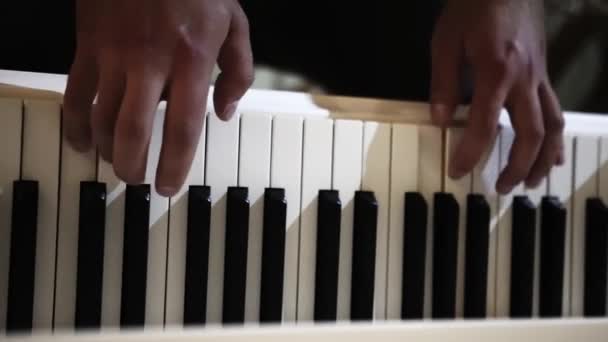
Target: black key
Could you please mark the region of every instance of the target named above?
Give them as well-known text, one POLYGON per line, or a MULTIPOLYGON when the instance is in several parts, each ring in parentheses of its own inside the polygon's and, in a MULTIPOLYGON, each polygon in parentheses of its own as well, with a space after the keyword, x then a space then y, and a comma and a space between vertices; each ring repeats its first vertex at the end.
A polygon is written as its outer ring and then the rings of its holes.
POLYGON ((121 299, 121 327, 129 328, 134 327, 143 327, 145 320, 147 268, 150 206, 150 185, 127 185, 126 192, 126 199, 124 215, 124 236, 123 259, 121 299))
POLYGON ((340 246, 341 202, 339 198, 339 192, 334 190, 320 190, 318 200, 317 235, 315 286, 314 320, 318 322, 329 321, 335 321, 337 317, 337 300, 338 278, 340 246))
POLYGON ((529 200, 527 196, 516 196, 513 198, 512 241, 511 269, 510 316, 513 318, 528 318, 532 317, 533 299, 534 261, 535 242, 536 210, 533 203, 529 200))
POLYGON ((225 249, 223 299, 223 323, 228 324, 243 323, 245 314, 245 297, 246 285, 249 220, 249 212, 248 189, 241 187, 229 187, 227 195, 226 225, 225 240, 225 249))
POLYGON ((584 317, 591 317, 606 316, 606 311, 607 262, 608 244, 608 209, 601 199, 597 198, 587 199, 586 213, 585 259, 584 284, 584 317))
POLYGON ((562 315, 563 286, 564 268, 565 244, 566 216, 566 210, 557 197, 544 197, 541 206, 540 261, 539 298, 539 313, 540 317, 558 317, 562 315))
POLYGON ((260 321, 263 323, 276 323, 281 321, 282 317, 285 247, 287 206, 284 189, 266 189, 264 199, 263 234, 262 261, 260 303, 260 321))
POLYGON ((100 328, 101 320, 102 291, 105 230, 106 184, 96 182, 81 182, 80 191, 79 224, 76 299, 75 325, 76 329, 85 329, 100 328))
POLYGON ((351 318, 353 321, 362 320, 372 320, 374 309, 374 297, 377 227, 378 204, 373 192, 359 191, 355 195, 353 234, 352 261, 351 306, 351 318))
POLYGON ((188 194, 187 234, 186 249, 186 257, 184 305, 184 325, 203 325, 206 321, 207 292, 208 274, 209 246, 210 240, 210 217, 211 207, 210 188, 207 186, 190 186, 188 194))
POLYGON ((428 207, 424 197, 419 193, 405 193, 404 216, 403 266, 402 273, 403 277, 402 282, 402 306, 401 315, 402 319, 423 319, 424 309, 425 269, 428 207))
POLYGON ((433 229, 434 227, 433 237, 434 241, 433 246, 433 282, 432 317, 436 319, 455 318, 456 288, 457 262, 458 240, 459 206, 456 200, 452 194, 442 193, 437 193, 434 198, 433 229))
POLYGON ((34 292, 37 228, 38 200, 38 181, 14 181, 13 186, 13 192, 10 257, 6 330, 10 333, 15 332, 19 333, 30 332, 32 328, 34 292))
POLYGON ((472 194, 467 197, 466 236, 464 295, 464 318, 486 318, 488 261, 490 218, 490 207, 483 195, 472 194))

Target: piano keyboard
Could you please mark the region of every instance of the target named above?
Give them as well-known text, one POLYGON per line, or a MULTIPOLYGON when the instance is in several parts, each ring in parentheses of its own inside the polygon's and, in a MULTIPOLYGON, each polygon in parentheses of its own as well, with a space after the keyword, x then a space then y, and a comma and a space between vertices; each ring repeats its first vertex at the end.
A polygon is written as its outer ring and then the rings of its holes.
POLYGON ((457 181, 447 178, 447 159, 463 132, 458 123, 444 131, 430 125, 425 104, 253 90, 242 100, 237 117, 224 123, 211 111, 185 186, 176 196, 167 199, 155 193, 154 176, 160 150, 164 105, 158 106, 144 185, 126 185, 115 176, 112 168, 95 153, 77 154, 62 138, 61 99, 66 76, 0 71, 0 336, 7 341, 67 340, 71 332, 87 333, 78 337, 117 340, 148 337, 150 341, 261 338, 349 338, 356 341, 364 338, 463 341, 485 334, 493 340, 556 341, 607 336, 608 208, 608 126, 601 116, 566 112, 566 164, 555 168, 538 189, 519 187, 507 196, 497 196, 493 185, 506 162, 514 134, 504 114, 496 140, 473 173, 457 181))

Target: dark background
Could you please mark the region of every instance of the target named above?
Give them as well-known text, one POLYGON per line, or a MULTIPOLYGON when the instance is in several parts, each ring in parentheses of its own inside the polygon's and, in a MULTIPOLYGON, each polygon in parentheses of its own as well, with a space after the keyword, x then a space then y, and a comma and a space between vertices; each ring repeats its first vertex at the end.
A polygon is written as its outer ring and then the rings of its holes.
MULTIPOLYGON (((439 1, 381 1, 377 3, 334 0, 323 1, 319 0, 295 1, 285 0, 243 0, 242 5, 250 21, 252 47, 256 64, 270 66, 303 74, 308 78, 324 86, 329 92, 346 95, 422 99, 427 98, 429 83, 429 58, 428 47, 435 18, 440 9, 439 1)), ((6 69, 67 74, 75 51, 74 28, 74 1, 57 0, 53 1, 29 1, 13 2, 11 9, 2 11, 1 20, 3 40, 0 44, 0 68, 6 69)))
MULTIPOLYGON (((415 100, 429 100, 430 60, 429 47, 433 28, 444 0, 381 0, 360 2, 343 0, 240 0, 250 22, 252 47, 256 64, 268 66, 298 73, 323 86, 331 94, 415 100)), ((575 12, 552 11, 548 6, 547 22, 549 47, 549 73, 565 109, 608 113, 608 15, 591 8, 582 8, 575 12)), ((74 0, 34 1, 7 1, 0 5, 0 69, 6 69, 67 74, 75 51, 74 28, 74 0)))

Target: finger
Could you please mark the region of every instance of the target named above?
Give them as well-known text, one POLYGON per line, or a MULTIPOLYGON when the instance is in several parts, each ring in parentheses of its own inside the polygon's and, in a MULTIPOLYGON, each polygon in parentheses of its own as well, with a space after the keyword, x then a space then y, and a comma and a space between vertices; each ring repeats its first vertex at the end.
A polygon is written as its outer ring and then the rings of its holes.
POLYGON ((563 163, 563 151, 564 145, 563 138, 564 120, 558 100, 550 86, 544 83, 539 86, 538 93, 541 108, 545 133, 544 140, 539 155, 526 180, 526 185, 530 187, 536 187, 549 172, 554 165, 563 163))
POLYGON ((165 79, 161 73, 141 69, 127 73, 126 89, 116 123, 113 151, 113 164, 116 175, 128 184, 139 184, 145 179, 148 150, 154 118, 165 79))
POLYGON ((510 113, 511 120, 515 133, 515 138, 509 154, 508 163, 497 181, 497 191, 504 194, 508 193, 528 176, 532 167, 536 161, 543 142, 544 132, 544 126, 541 108, 538 98, 536 87, 531 88, 524 83, 516 86, 509 100, 509 107, 513 109, 510 113))
POLYGON ((211 74, 214 64, 213 60, 194 60, 184 57, 176 65, 172 72, 172 84, 169 95, 168 108, 164 123, 163 140, 156 177, 156 185, 157 191, 160 195, 169 197, 177 193, 183 184, 189 172, 196 151, 203 127, 211 74))
POLYGON ((246 92, 253 82, 254 77, 253 60, 250 43, 249 28, 247 18, 240 9, 232 18, 230 28, 227 37, 220 50, 218 61, 218 65, 221 71, 215 84, 214 99, 214 104, 216 112, 219 118, 223 120, 229 120, 233 115, 237 107, 238 102, 246 92))
POLYGON ((91 147, 91 130, 90 121, 92 104, 96 95, 98 76, 96 62, 94 56, 83 52, 77 52, 68 77, 64 98, 63 115, 63 122, 66 139, 76 151, 87 152, 91 147))
POLYGON ((477 72, 475 79, 475 87, 468 120, 462 140, 458 144, 453 155, 452 154, 448 172, 451 178, 458 179, 469 173, 479 161, 490 145, 494 140, 498 127, 498 121, 510 82, 507 77, 497 77, 493 74, 488 72, 477 72))
POLYGON ((444 127, 449 124, 454 114, 456 107, 459 103, 460 87, 459 88, 461 60, 461 50, 462 46, 459 40, 447 32, 439 28, 433 37, 432 48, 432 61, 431 94, 430 98, 431 108, 431 116, 434 124, 444 127))
POLYGON ((118 66, 114 65, 110 62, 107 66, 102 67, 100 74, 100 78, 98 95, 98 99, 92 113, 91 121, 93 142, 97 147, 102 158, 109 162, 112 162, 114 135, 114 131, 118 115, 124 94, 126 75, 118 66))

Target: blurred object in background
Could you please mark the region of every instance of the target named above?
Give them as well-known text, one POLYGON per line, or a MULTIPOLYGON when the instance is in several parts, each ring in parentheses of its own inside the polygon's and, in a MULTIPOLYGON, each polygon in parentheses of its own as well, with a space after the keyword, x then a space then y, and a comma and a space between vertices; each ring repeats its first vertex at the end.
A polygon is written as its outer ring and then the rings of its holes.
POLYGON ((549 71, 553 84, 565 110, 596 112, 608 112, 608 0, 546 0, 546 18, 548 43, 549 71))
MULTIPOLYGON (((249 17, 254 58, 257 64, 255 88, 301 91, 315 93, 322 92, 341 95, 427 101, 430 75, 430 58, 429 47, 435 20, 445 0, 385 1, 360 2, 345 0, 240 0, 249 17)), ((608 8, 608 0, 544 0, 546 4, 546 17, 549 73, 564 110, 608 113, 608 8)), ((74 32, 74 0, 38 1, 24 0, 11 3, 10 10, 0 11, 0 29, 2 33, 2 52, 0 56, 0 69, 68 74, 75 49, 74 32)))
MULTIPOLYGON (((255 79, 252 88, 259 89, 267 89, 289 91, 304 92, 314 94, 321 94, 326 92, 321 85, 311 81, 303 75, 297 73, 281 70, 273 67, 256 65, 255 70, 255 79)), ((212 80, 216 79, 220 72, 219 68, 216 66, 213 72, 212 80)))
POLYGON ((572 14, 584 10, 598 10, 603 12, 608 13, 608 0, 545 0, 547 10, 554 13, 559 12, 572 14))

